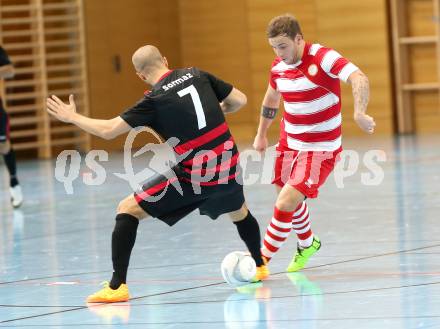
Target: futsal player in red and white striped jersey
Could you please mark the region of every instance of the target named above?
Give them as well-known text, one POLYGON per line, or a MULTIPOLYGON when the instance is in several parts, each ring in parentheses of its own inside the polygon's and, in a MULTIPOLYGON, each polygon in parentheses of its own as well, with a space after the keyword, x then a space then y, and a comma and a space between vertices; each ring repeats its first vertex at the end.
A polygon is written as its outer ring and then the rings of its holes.
POLYGON ((278 110, 281 98, 284 102, 284 111, 280 125, 280 137, 277 147, 274 182, 279 193, 271 221, 267 228, 262 251, 263 255, 268 262, 283 244, 293 229, 298 238, 297 251, 287 268, 287 272, 294 272, 304 268, 310 258, 321 246, 320 240, 312 231, 306 198, 316 198, 320 187, 332 171, 342 150, 341 141, 341 96, 340 81, 351 83, 354 100, 354 119, 362 130, 370 134, 374 132, 375 123, 372 117, 366 114, 369 97, 369 81, 365 74, 356 66, 333 49, 317 44, 309 43, 305 41, 298 21, 290 13, 273 18, 269 24, 267 31, 268 40, 276 55, 271 67, 269 83, 263 102, 259 126, 253 145, 256 150, 263 151, 268 147, 267 132, 278 110))

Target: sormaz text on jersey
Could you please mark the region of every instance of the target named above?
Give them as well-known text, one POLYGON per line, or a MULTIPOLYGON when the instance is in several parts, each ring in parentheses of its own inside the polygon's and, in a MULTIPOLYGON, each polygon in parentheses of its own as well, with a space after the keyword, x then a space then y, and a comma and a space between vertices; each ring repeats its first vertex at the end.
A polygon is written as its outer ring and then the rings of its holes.
POLYGON ((183 82, 195 77, 191 73, 187 73, 181 77, 171 82, 166 85, 164 85, 161 87, 165 90, 163 91, 167 91, 172 88, 178 85, 183 83, 183 82))

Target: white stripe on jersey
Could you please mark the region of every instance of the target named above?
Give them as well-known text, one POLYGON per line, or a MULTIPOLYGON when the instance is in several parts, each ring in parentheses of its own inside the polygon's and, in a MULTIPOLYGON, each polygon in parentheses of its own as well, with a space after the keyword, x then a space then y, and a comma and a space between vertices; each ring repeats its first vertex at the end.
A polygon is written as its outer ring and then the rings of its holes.
POLYGON ((341 136, 334 140, 335 141, 319 142, 304 142, 293 138, 289 136, 287 136, 287 143, 289 148, 291 149, 305 151, 333 151, 338 149, 341 145, 341 140, 342 140, 341 136))
POLYGON ((319 49, 323 47, 319 44, 312 44, 309 50, 309 54, 315 56, 319 49))
POLYGON ((347 82, 348 79, 351 74, 357 70, 358 70, 358 67, 351 63, 347 63, 339 73, 338 75, 341 80, 345 82, 347 82))
POLYGON ((311 81, 305 77, 300 77, 302 78, 294 79, 288 79, 280 78, 276 79, 276 83, 278 88, 278 91, 283 92, 299 92, 314 89, 318 87, 318 86, 311 81))
POLYGON ((328 93, 320 98, 309 102, 284 102, 285 111, 288 113, 293 115, 298 114, 310 114, 322 111, 334 105, 339 103, 339 99, 336 95, 332 93, 328 93))
MULTIPOLYGON (((326 52, 321 62, 321 66, 323 70, 327 73, 331 73, 330 72, 333 66, 336 61, 337 60, 342 57, 339 53, 333 50, 328 50, 330 51, 326 52)), ((332 76, 334 76, 333 73, 332 76)))
MULTIPOLYGON (((332 82, 323 74, 319 74, 314 78, 309 79, 298 71, 298 66, 304 63, 300 61, 291 66, 281 61, 272 66, 272 78, 284 100, 288 99, 293 101, 288 102, 284 101, 285 112, 293 116, 288 116, 290 122, 284 119, 282 141, 287 144, 289 148, 302 151, 334 151, 340 147, 342 138, 335 130, 341 126, 341 115, 338 110, 340 110, 340 91, 332 89, 332 85, 325 85, 332 82), (328 117, 329 111, 338 112, 334 117, 319 123, 320 118, 328 117), (295 115, 301 116, 301 125, 295 119, 295 115), (293 74, 297 79, 286 79, 293 74), (292 137, 302 134, 304 136, 298 136, 301 140, 292 137), (332 132, 330 137, 324 132, 332 132), (291 72, 292 74, 282 75, 291 72)), ((349 75, 359 69, 349 61, 346 65, 342 65, 346 59, 342 60, 343 56, 333 49, 326 48, 319 44, 311 44, 306 57, 307 66, 313 63, 318 65, 320 72, 332 78, 347 82, 349 75), (335 67, 335 63, 340 63, 337 71, 335 67), (316 59, 319 51, 321 61, 316 59)))
POLYGON ((342 118, 340 113, 332 118, 326 121, 315 124, 303 125, 299 125, 293 124, 284 119, 285 130, 287 133, 294 134, 300 134, 308 132, 324 132, 332 130, 338 128, 342 123, 342 118))

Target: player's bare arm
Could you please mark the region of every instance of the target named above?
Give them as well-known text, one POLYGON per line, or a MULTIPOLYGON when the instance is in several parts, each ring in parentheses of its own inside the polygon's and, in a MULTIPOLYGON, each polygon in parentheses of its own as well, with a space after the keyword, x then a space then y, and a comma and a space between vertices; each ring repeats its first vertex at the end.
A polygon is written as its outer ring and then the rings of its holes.
POLYGON ((73 95, 69 95, 69 104, 65 103, 55 95, 47 99, 47 112, 59 120, 64 122, 73 124, 87 132, 96 136, 106 139, 112 139, 124 133, 128 132, 131 128, 122 118, 118 117, 107 120, 93 119, 82 115, 76 112, 76 106, 73 95))
POLYGON ((12 64, 7 64, 9 65, 0 66, 0 78, 5 78, 5 79, 13 77, 15 72, 14 73, 14 68, 12 64))
POLYGON ((366 114, 367 107, 369 100, 370 90, 368 77, 361 71, 357 70, 350 75, 348 79, 349 82, 352 86, 352 91, 354 99, 354 119, 360 128, 367 133, 372 134, 376 125, 374 119, 370 116, 366 114))
POLYGON ((262 105, 260 120, 258 129, 257 134, 254 140, 253 146, 257 151, 262 152, 268 147, 267 132, 272 122, 276 115, 277 111, 279 108, 281 96, 280 93, 269 85, 268 86, 262 105))
POLYGON ((246 95, 239 90, 235 88, 233 88, 229 95, 220 103, 221 108, 224 113, 232 113, 237 111, 241 108, 247 103, 247 99, 246 95))

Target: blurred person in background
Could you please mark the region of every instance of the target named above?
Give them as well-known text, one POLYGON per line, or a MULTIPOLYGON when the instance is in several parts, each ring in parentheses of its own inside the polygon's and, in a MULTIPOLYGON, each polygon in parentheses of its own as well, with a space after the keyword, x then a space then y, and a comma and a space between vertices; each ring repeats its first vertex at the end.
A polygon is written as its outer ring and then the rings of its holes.
MULTIPOLYGON (((23 201, 22 191, 17 178, 16 159, 15 154, 10 141, 10 128, 9 117, 3 105, 3 102, 0 96, 0 154, 2 154, 10 177, 10 195, 12 206, 15 208, 19 207, 23 201)), ((14 68, 5 50, 0 45, 0 90, 2 90, 3 80, 14 76, 14 68)))

